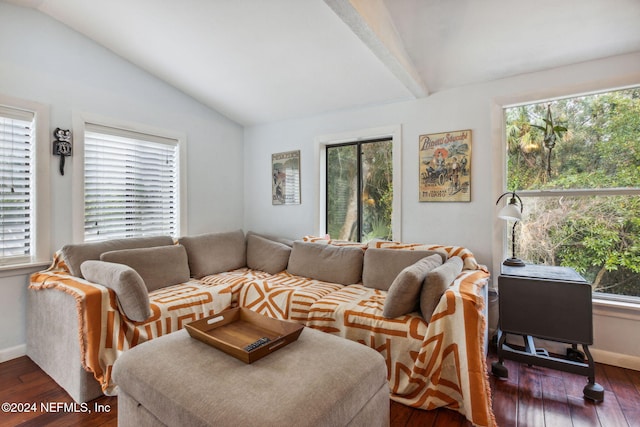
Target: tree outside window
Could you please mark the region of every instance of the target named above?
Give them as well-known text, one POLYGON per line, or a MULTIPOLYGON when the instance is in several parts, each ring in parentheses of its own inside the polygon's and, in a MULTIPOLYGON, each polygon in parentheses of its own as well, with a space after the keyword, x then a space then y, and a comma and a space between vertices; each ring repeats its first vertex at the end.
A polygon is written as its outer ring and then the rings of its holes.
POLYGON ((382 140, 364 141, 328 146, 326 150, 326 175, 327 179, 326 192, 327 219, 326 230, 333 239, 365 242, 376 238, 390 240, 392 233, 391 221, 392 215, 393 185, 392 141, 388 139, 382 140))
POLYGON ((573 267, 592 284, 593 290, 603 295, 640 297, 640 87, 628 89, 504 108, 507 161, 507 191, 517 190, 524 203, 524 216, 516 236, 519 257, 531 263, 573 267), (548 123, 549 112, 560 131, 552 149, 545 145, 543 130, 548 123))

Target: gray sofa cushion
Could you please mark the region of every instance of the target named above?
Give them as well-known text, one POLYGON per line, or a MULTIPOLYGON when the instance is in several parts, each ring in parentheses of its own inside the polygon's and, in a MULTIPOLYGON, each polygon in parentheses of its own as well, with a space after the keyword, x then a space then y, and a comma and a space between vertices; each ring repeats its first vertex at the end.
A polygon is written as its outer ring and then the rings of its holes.
POLYGON ((247 266, 252 269, 260 270, 272 274, 278 273, 286 269, 287 267, 291 251, 291 247, 279 242, 261 237, 255 234, 250 234, 247 238, 247 266))
POLYGON ((382 290, 388 290, 395 279, 402 270, 423 258, 432 255, 437 254, 442 257, 442 262, 446 261, 447 254, 441 251, 419 250, 404 250, 394 249, 368 248, 365 253, 362 277, 364 286, 382 290))
POLYGON ((253 232, 254 231, 248 231, 246 234, 247 240, 249 236, 253 235, 269 240, 278 242, 290 247, 292 247, 293 243, 293 240, 287 238, 279 237, 273 235, 253 232))
POLYGON ((359 283, 361 278, 364 254, 361 248, 355 247, 343 247, 323 244, 294 241, 287 269, 288 273, 318 280, 346 285, 359 283))
POLYGON ((109 240, 105 241, 66 245, 61 248, 61 254, 71 274, 77 277, 83 277, 81 270, 81 264, 87 260, 99 260, 102 253, 115 250, 161 246, 174 244, 173 239, 169 236, 157 236, 153 237, 134 238, 109 240))
POLYGON ((174 285, 188 281, 190 276, 186 250, 182 245, 172 245, 158 247, 133 249, 105 252, 100 257, 101 261, 123 264, 133 268, 142 278, 149 292, 165 287, 174 285))
POLYGON ((147 289, 143 280, 139 274, 133 269, 123 264, 92 260, 87 260, 81 264, 82 273, 85 278, 90 281, 104 286, 113 289, 120 304, 122 310, 126 317, 134 321, 143 321, 149 318, 152 314, 147 289))
POLYGON ((407 267, 400 272, 390 287, 383 306, 383 316, 390 318, 398 317, 414 311, 419 307, 421 290, 426 276, 431 271, 442 264, 442 259, 439 255, 435 254, 424 258, 407 267))
POLYGON ((424 319, 429 321, 444 292, 447 288, 461 272, 463 267, 463 260, 459 257, 455 256, 450 258, 443 264, 427 273, 422 288, 420 298, 420 308, 424 319))
POLYGON ((232 270, 246 266, 246 246, 244 234, 241 229, 232 232, 212 233, 190 236, 181 237, 178 242, 186 248, 188 256, 188 260, 191 276, 199 279, 205 276, 232 270))

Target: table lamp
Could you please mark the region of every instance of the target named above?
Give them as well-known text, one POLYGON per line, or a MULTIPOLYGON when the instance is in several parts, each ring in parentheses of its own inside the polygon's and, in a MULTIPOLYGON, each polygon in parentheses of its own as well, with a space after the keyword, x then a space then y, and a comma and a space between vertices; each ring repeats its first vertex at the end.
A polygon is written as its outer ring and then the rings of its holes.
POLYGON ((522 218, 523 204, 519 196, 514 192, 506 192, 501 195, 496 202, 496 206, 504 196, 511 195, 509 202, 499 211, 498 216, 500 219, 509 220, 513 220, 515 221, 512 228, 512 256, 503 261, 503 265, 520 267, 525 266, 524 262, 516 257, 515 252, 515 229, 517 224, 522 218))

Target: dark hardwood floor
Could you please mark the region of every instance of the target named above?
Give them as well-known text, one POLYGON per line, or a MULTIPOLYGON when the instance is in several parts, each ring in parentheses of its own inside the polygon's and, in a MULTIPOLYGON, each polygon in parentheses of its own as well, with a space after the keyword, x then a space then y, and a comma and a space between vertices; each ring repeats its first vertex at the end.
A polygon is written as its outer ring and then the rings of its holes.
MULTIPOLYGON (((498 425, 506 427, 518 426, 543 427, 585 426, 640 427, 640 372, 597 363, 596 381, 605 388, 605 401, 598 404, 585 400, 582 396, 582 390, 587 381, 584 377, 552 370, 504 361, 509 370, 509 378, 501 380, 490 376, 494 411, 498 425)), ((74 405, 72 399, 49 377, 25 356, 0 364, 0 403, 4 404, 0 417, 0 426, 117 426, 117 397, 102 397, 90 402, 86 406, 74 405), (4 403, 14 404, 7 412, 4 403)), ((391 426, 443 427, 472 426, 457 412, 444 409, 432 411, 417 410, 391 402, 391 426)), ((488 365, 495 360, 495 355, 489 354, 488 365)))

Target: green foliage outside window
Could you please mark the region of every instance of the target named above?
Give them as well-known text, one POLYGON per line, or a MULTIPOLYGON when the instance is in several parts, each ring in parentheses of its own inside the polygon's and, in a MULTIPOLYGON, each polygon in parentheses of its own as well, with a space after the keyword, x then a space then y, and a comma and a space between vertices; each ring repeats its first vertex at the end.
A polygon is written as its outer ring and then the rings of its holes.
POLYGON ((327 231, 333 239, 365 242, 377 238, 391 240, 391 219, 393 194, 392 179, 392 140, 382 140, 327 147, 327 231))
POLYGON ((593 284, 594 291, 614 294, 640 297, 640 87, 605 93, 558 100, 549 103, 532 104, 505 109, 507 153, 507 190, 516 190, 523 199, 525 216, 517 231, 518 256, 528 262, 573 267, 593 284), (544 145, 544 133, 540 128, 544 123, 549 105, 554 123, 567 129, 556 142, 550 157, 550 173, 546 170, 549 151, 544 145))

